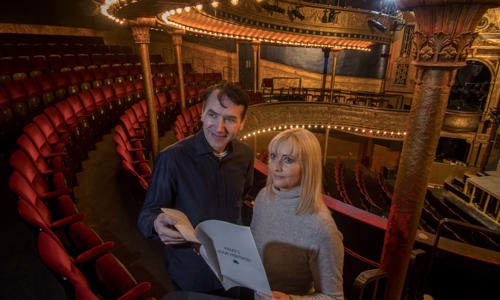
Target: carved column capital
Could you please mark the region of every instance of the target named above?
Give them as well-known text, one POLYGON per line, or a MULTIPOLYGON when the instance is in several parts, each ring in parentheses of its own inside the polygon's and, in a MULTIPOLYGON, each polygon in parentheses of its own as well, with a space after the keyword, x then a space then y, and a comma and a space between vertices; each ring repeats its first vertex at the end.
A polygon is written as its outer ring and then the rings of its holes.
POLYGON ((480 0, 476 1, 460 0, 397 0, 399 8, 404 9, 413 10, 415 15, 417 26, 414 38, 413 57, 417 66, 428 67, 440 67, 459 68, 465 65, 465 61, 472 42, 476 35, 474 34, 476 26, 486 10, 494 6, 498 6, 498 2, 491 0, 480 0))
POLYGON ((448 33, 440 32, 426 34, 422 32, 416 31, 413 42, 413 58, 415 63, 418 66, 427 67, 425 66, 442 67, 459 68, 465 65, 465 61, 472 42, 476 35, 472 33, 465 33, 458 35, 448 33))
POLYGON ((141 25, 132 25, 131 28, 133 37, 136 44, 149 44, 150 42, 150 30, 149 26, 141 25))
POLYGON ((172 32, 172 41, 175 47, 176 46, 180 46, 182 43, 182 38, 185 32, 182 30, 174 30, 176 31, 172 32))
POLYGON ((252 44, 252 49, 255 51, 259 49, 261 44, 261 42, 259 41, 254 40, 253 42, 252 40, 251 46, 252 44))

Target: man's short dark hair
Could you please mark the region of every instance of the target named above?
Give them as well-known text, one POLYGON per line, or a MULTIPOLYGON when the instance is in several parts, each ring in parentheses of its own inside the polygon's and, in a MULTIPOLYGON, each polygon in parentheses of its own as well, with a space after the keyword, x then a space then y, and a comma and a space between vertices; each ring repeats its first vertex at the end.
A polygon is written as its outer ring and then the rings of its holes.
POLYGON ((213 91, 218 91, 217 98, 221 106, 225 108, 222 102, 222 98, 225 96, 233 103, 237 105, 242 105, 244 108, 241 116, 242 120, 245 116, 250 102, 250 98, 247 92, 245 91, 239 86, 235 84, 226 82, 221 83, 210 86, 205 90, 204 94, 205 102, 213 91))

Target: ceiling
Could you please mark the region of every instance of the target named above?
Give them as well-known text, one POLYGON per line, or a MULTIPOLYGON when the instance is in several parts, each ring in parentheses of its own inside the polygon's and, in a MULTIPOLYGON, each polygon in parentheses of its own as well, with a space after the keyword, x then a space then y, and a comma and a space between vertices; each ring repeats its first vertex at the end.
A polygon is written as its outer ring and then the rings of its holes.
MULTIPOLYGON (((216 7, 209 2, 203 2, 198 5, 186 5, 186 1, 140 0, 108 0, 103 6, 103 12, 111 19, 117 22, 126 22, 140 18, 146 18, 153 19, 156 23, 155 28, 162 30, 180 30, 188 33, 203 34, 218 37, 294 46, 362 50, 368 50, 373 44, 389 44, 391 39, 391 33, 389 29, 396 18, 387 14, 355 7, 336 6, 346 4, 347 1, 332 1, 337 5, 307 2, 296 0, 265 0, 261 2, 254 0, 239 0, 235 3, 228 0, 221 0, 216 7)), ((363 7, 371 7, 379 1, 355 1, 356 5, 363 7)))

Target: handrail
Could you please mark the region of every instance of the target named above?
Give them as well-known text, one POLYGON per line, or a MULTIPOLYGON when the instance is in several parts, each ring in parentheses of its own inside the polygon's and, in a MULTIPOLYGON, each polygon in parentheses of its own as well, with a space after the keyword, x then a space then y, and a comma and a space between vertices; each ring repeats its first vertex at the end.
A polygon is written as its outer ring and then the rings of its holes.
POLYGON ((356 278, 353 284, 351 292, 349 299, 358 300, 364 299, 365 291, 370 283, 374 283, 371 300, 375 300, 379 298, 376 297, 381 296, 377 294, 381 293, 385 294, 385 288, 382 281, 387 279, 387 273, 383 270, 379 268, 367 270, 360 273, 356 278))
MULTIPOLYGON (((451 224, 466 228, 475 230, 477 231, 493 233, 493 234, 500 235, 500 230, 494 230, 484 227, 448 218, 444 218, 440 220, 436 230, 434 243, 432 249, 430 253, 429 261, 425 271, 425 277, 427 281, 430 279, 430 275, 432 268, 433 262, 437 251, 442 229, 448 224, 451 224)), ((427 285, 429 283, 426 283, 426 287, 427 285)))

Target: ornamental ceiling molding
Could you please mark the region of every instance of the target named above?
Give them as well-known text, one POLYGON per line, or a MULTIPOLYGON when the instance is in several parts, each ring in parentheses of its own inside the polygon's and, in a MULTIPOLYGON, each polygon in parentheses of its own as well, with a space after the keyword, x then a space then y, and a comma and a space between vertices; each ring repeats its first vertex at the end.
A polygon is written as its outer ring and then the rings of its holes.
POLYGON ((230 4, 230 0, 219 0, 217 7, 211 6, 207 0, 201 4, 191 6, 184 1, 138 0, 107 0, 100 11, 117 22, 124 23, 128 20, 138 17, 157 17, 157 27, 164 30, 179 29, 184 30, 188 33, 218 37, 257 41, 267 43, 306 47, 313 47, 361 50, 369 51, 371 46, 377 44, 390 44, 392 35, 390 29, 396 18, 377 12, 351 8, 344 8, 333 6, 292 0, 273 1, 273 10, 253 0, 239 0, 236 5, 230 4), (292 10, 297 10, 301 17, 300 19, 292 15, 292 10), (333 18, 325 22, 325 15, 332 13, 333 18), (374 20, 380 27, 373 25, 374 20))

